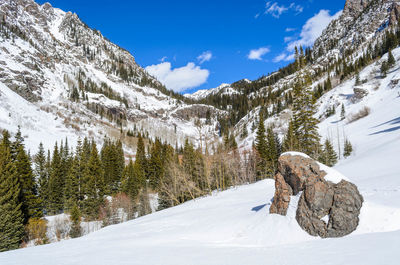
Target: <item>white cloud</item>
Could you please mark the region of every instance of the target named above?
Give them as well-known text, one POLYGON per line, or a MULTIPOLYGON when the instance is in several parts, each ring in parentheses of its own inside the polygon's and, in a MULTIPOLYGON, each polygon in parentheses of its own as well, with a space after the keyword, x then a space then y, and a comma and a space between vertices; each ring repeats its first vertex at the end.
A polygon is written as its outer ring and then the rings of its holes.
POLYGON ((289 54, 288 54, 284 52, 274 58, 273 61, 273 62, 278 63, 276 62, 286 61, 290 61, 294 59, 294 55, 293 53, 289 54))
POLYGON ((196 66, 194 62, 190 62, 185 66, 181 67, 172 69, 171 62, 163 62, 159 64, 147 66, 145 69, 148 73, 154 76, 168 88, 177 92, 181 92, 187 89, 196 87, 201 85, 205 83, 209 76, 209 71, 206 69, 201 69, 200 66, 196 66))
POLYGON ((288 8, 283 5, 281 6, 279 6, 277 2, 271 3, 272 2, 267 2, 265 7, 266 9, 265 14, 269 14, 276 18, 279 18, 284 12, 288 11, 288 8))
POLYGON ((294 38, 295 37, 287 36, 289 37, 285 37, 284 40, 285 43, 292 41, 294 38))
POLYGON ((197 59, 199 62, 201 64, 205 62, 210 61, 212 57, 213 56, 211 51, 206 51, 204 52, 200 55, 197 57, 197 59))
POLYGON ((288 6, 283 5, 279 5, 278 2, 267 2, 265 6, 265 14, 269 14, 274 17, 277 18, 279 18, 282 14, 288 12, 290 9, 290 11, 294 11, 296 15, 303 12, 304 9, 303 6, 293 3, 292 3, 288 6))
POLYGON ((320 36, 323 31, 329 24, 333 20, 339 17, 342 11, 340 11, 335 14, 331 16, 329 10, 320 10, 319 13, 310 18, 305 24, 302 28, 299 39, 291 42, 288 44, 287 49, 289 51, 293 51, 296 46, 312 46, 317 38, 320 36))
POLYGON ((286 28, 285 31, 288 32, 292 32, 296 30, 296 28, 286 28))
POLYGON ((167 59, 167 56, 165 56, 161 58, 160 61, 163 62, 167 59))
POLYGON ((253 60, 262 60, 262 56, 270 52, 270 49, 267 47, 262 47, 260 48, 251 50, 249 54, 248 55, 248 59, 253 60))

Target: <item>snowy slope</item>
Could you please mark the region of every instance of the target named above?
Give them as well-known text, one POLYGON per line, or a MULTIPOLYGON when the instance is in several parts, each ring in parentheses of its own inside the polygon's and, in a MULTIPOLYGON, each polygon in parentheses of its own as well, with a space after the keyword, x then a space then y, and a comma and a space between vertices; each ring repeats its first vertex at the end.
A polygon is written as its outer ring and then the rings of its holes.
MULTIPOLYGON (((110 226, 81 238, 48 245, 0 253, 0 265, 28 264, 59 264, 244 264, 361 264, 398 264, 397 252, 400 245, 400 177, 398 169, 398 152, 400 148, 399 119, 400 115, 398 88, 392 89, 384 87, 370 100, 375 100, 373 111, 365 118, 345 126, 346 134, 351 140, 356 148, 355 154, 346 160, 341 161, 336 168, 358 186, 365 200, 361 211, 359 228, 349 236, 335 239, 322 239, 310 236, 299 227, 294 217, 297 196, 292 198, 288 216, 270 215, 268 211, 274 192, 274 180, 265 180, 251 185, 243 186, 193 201, 118 225, 110 226)), ((322 122, 321 127, 335 121, 333 117, 322 122)))
POLYGON ((224 83, 219 86, 215 88, 209 89, 205 89, 199 90, 191 94, 184 94, 184 96, 188 98, 196 101, 204 99, 211 95, 219 95, 221 96, 226 95, 226 96, 238 94, 242 93, 238 91, 229 84, 224 83))
POLYGON ((25 143, 32 153, 37 152, 38 142, 43 141, 45 148, 52 148, 55 142, 67 138, 73 145, 79 137, 92 137, 100 144, 106 135, 112 138, 121 138, 127 151, 133 151, 132 145, 119 132, 121 127, 125 132, 136 128, 153 138, 157 137, 173 145, 182 144, 187 137, 194 143, 198 141, 199 135, 194 125, 195 118, 205 122, 205 117, 197 115, 192 109, 205 108, 211 112, 212 123, 202 125, 212 135, 217 135, 215 130, 216 114, 221 112, 212 107, 186 104, 168 94, 162 93, 162 84, 136 64, 134 57, 127 51, 112 43, 97 31, 90 28, 73 13, 54 8, 48 3, 41 5, 32 0, 0 1, 0 19, 3 24, 0 30, 0 130, 5 129, 15 133, 19 125, 23 134, 28 136, 25 143), (86 83, 94 84, 98 87, 105 85, 112 91, 114 97, 99 92, 87 91, 86 83), (79 100, 72 100, 71 95, 74 89, 79 90, 79 100), (104 109, 103 113, 111 113, 107 118, 96 111, 101 107, 104 109), (129 73, 129 79, 123 77, 121 68, 129 73), (121 125, 117 120, 120 116, 124 117, 121 125), (124 98, 125 102, 115 97, 124 98), (85 89, 85 96, 81 96, 85 89))

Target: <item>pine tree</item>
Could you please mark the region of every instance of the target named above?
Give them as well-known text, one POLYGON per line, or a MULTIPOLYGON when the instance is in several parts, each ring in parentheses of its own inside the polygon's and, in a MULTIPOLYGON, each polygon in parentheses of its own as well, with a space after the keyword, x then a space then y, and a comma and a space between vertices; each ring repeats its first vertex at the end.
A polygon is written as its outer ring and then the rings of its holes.
POLYGON ((69 211, 75 206, 73 205, 78 205, 79 201, 79 178, 77 177, 81 176, 80 162, 78 156, 76 156, 73 160, 71 168, 68 173, 66 177, 65 183, 64 194, 64 209, 68 211, 69 211))
POLYGON ((62 163, 60 153, 56 142, 53 153, 51 164, 50 174, 48 186, 49 209, 49 213, 53 214, 57 214, 62 212, 64 204, 63 200, 64 198, 64 174, 63 176, 64 171, 62 163))
POLYGON ((159 139, 156 139, 154 144, 152 145, 150 153, 150 157, 148 163, 148 174, 149 184, 151 188, 156 189, 158 188, 161 176, 163 175, 163 164, 161 156, 162 152, 162 150, 161 143, 159 139))
POLYGON ((340 116, 342 121, 343 120, 345 119, 345 113, 346 115, 345 108, 345 107, 343 103, 342 102, 341 111, 341 116, 340 116))
POLYGON ((295 130, 294 129, 294 123, 292 119, 289 123, 288 128, 288 130, 284 138, 282 148, 284 152, 293 151, 297 151, 298 149, 298 141, 295 130))
POLYGON ((84 174, 84 198, 83 205, 85 214, 91 219, 96 219, 98 215, 98 211, 100 206, 103 201, 104 191, 105 190, 104 183, 104 175, 103 170, 97 149, 96 145, 93 141, 89 160, 84 174))
POLYGON ((137 145, 136 156, 135 163, 139 163, 144 173, 145 177, 147 177, 147 161, 145 149, 144 142, 142 136, 139 134, 137 145))
POLYGON ((355 83, 356 86, 359 86, 361 84, 360 77, 359 73, 357 73, 355 83))
POLYGON ((390 68, 394 66, 396 62, 391 50, 389 50, 387 64, 388 68, 390 68))
POLYGON ((279 141, 273 132, 273 130, 270 126, 267 130, 267 177, 269 178, 273 178, 276 172, 277 168, 278 159, 280 154, 280 145, 279 141))
POLYGON ((35 156, 34 158, 35 170, 35 175, 37 180, 38 178, 38 195, 42 202, 43 209, 47 209, 48 195, 48 187, 49 175, 45 152, 42 143, 40 143, 38 152, 35 156))
POLYGON ((137 197, 141 188, 145 186, 146 181, 140 163, 133 163, 131 159, 129 163, 125 168, 123 174, 122 182, 121 187, 122 191, 128 195, 129 195, 132 200, 136 200, 137 197))
POLYGON ((331 143, 327 138, 324 144, 324 150, 323 150, 321 162, 328 166, 332 167, 333 166, 337 163, 338 158, 336 153, 331 143))
POLYGON ((24 235, 23 216, 21 208, 22 204, 20 202, 18 197, 21 192, 16 168, 12 160, 11 153, 9 147, 8 137, 9 137, 8 133, 3 133, 3 140, 0 146, 0 252, 18 248, 24 235))
POLYGON ((318 121, 314 116, 316 111, 315 103, 312 98, 312 93, 309 86, 308 86, 311 82, 311 78, 307 75, 306 80, 304 88, 298 80, 293 89, 294 99, 293 108, 294 116, 293 114, 294 129, 296 133, 296 136, 299 142, 299 147, 300 151, 305 153, 313 157, 317 156, 320 148, 320 138, 317 127, 318 121))
POLYGON ((387 76, 387 72, 389 69, 389 67, 387 61, 383 61, 381 65, 381 69, 380 69, 382 76, 382 77, 386 77, 387 76))
POLYGON ((260 179, 264 179, 266 175, 267 165, 267 144, 265 131, 264 120, 262 114, 261 114, 259 118, 259 122, 258 129, 256 135, 256 141, 255 145, 257 152, 259 156, 259 160, 257 164, 257 178, 260 179))
POLYGON ((76 238, 81 236, 81 225, 80 227, 81 219, 81 214, 79 209, 77 205, 75 204, 74 204, 71 210, 70 214, 70 218, 72 223, 70 232, 69 233, 70 237, 72 238, 76 238))
POLYGON ((350 156, 353 151, 353 148, 351 143, 347 138, 345 141, 344 148, 344 152, 343 156, 346 158, 350 156))
POLYGON ((38 217, 42 217, 43 215, 41 201, 37 195, 37 186, 32 170, 31 162, 29 156, 25 151, 22 143, 20 143, 16 152, 16 157, 14 162, 17 170, 17 175, 18 175, 21 188, 20 199, 22 203, 22 210, 24 217, 24 224, 28 223, 29 218, 38 217))

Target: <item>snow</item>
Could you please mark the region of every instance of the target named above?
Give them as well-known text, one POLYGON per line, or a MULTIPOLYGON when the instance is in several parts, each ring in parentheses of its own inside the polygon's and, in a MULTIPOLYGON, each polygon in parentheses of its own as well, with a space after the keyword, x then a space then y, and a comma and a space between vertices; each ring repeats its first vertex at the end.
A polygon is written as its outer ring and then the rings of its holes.
POLYGON ((326 215, 320 219, 323 221, 327 224, 328 224, 329 220, 329 215, 330 214, 326 215))
POLYGON ((300 156, 306 158, 310 158, 309 156, 305 154, 300 152, 290 151, 291 152, 286 152, 281 154, 281 156, 289 155, 294 156, 300 156))
POLYGON ((325 171, 328 174, 324 177, 326 181, 329 181, 335 184, 337 184, 341 181, 343 180, 350 181, 349 179, 342 174, 336 170, 325 165, 321 163, 317 162, 321 170, 325 171))
MULTIPOLYGON (((324 171, 328 174, 324 177, 326 181, 329 181, 335 184, 337 184, 342 180, 350 181, 349 179, 342 174, 336 170, 323 164, 319 162, 316 163, 320 166, 320 170, 324 171)), ((292 152, 286 152, 280 155, 283 156, 288 155, 295 156, 299 156, 307 158, 311 158, 308 155, 304 154, 305 153, 290 151, 292 152)))

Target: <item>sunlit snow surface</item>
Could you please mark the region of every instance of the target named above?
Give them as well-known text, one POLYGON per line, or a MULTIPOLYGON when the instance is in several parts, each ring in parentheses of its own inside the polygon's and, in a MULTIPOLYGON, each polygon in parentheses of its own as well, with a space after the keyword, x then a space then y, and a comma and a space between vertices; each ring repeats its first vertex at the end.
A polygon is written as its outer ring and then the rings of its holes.
MULTIPOLYGON (((351 141, 355 149, 355 154, 345 160, 341 160, 335 168, 357 185, 365 200, 361 212, 359 226, 355 232, 346 237, 334 239, 322 239, 310 236, 299 227, 295 219, 295 214, 298 197, 292 197, 287 217, 269 214, 268 210, 274 194, 274 180, 266 180, 253 184, 243 186, 202 198, 122 224, 107 227, 84 237, 43 246, 27 248, 0 254, 0 264, 58 264, 167 264, 294 264, 298 265, 327 264, 398 264, 398 251, 400 244, 400 174, 399 167, 400 131, 396 131, 400 124, 400 98, 397 94, 400 88, 383 87, 365 100, 363 104, 370 104, 372 111, 368 117, 350 124, 343 124, 346 135, 351 141)), ((326 130, 338 117, 331 117, 320 125, 322 131, 326 130)))

